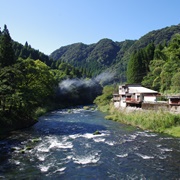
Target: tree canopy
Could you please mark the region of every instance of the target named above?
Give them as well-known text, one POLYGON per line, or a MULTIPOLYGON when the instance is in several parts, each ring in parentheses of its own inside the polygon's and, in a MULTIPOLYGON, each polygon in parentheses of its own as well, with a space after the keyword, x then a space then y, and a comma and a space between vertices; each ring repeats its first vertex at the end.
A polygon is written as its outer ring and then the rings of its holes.
POLYGON ((179 82, 180 82, 179 76, 180 68, 180 34, 175 34, 172 38, 168 45, 160 48, 158 46, 155 50, 155 57, 150 63, 149 68, 150 66, 150 70, 148 73, 144 78, 142 82, 143 85, 147 85, 150 87, 162 92, 169 92, 173 93, 180 92, 179 82))

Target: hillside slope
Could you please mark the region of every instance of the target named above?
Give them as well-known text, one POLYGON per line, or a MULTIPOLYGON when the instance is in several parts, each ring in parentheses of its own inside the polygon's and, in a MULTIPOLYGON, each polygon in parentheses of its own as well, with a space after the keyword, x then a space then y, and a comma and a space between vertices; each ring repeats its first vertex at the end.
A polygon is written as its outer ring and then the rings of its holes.
POLYGON ((153 42, 155 46, 159 44, 168 43, 174 34, 180 33, 180 24, 167 27, 158 30, 154 30, 148 33, 143 36, 138 40, 127 40, 120 42, 115 42, 110 39, 102 39, 96 43, 88 45, 81 43, 77 43, 66 46, 61 47, 53 52, 52 52, 50 56, 54 61, 58 61, 57 60, 69 63, 74 66, 80 69, 85 71, 89 76, 95 76, 105 71, 114 72, 116 75, 114 80, 125 82, 126 80, 126 74, 127 64, 129 60, 132 53, 136 50, 146 47, 148 44, 153 42))

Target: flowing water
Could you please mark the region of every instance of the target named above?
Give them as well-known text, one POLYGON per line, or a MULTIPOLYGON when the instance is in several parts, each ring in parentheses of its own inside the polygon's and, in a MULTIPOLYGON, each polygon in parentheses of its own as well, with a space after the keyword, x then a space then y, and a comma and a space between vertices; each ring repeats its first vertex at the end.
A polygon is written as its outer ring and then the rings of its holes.
POLYGON ((40 118, 38 123, 32 127, 22 131, 15 131, 12 136, 0 141, 0 179, 68 179, 78 180, 81 179, 98 179, 102 180, 111 179, 169 179, 180 179, 180 139, 148 132, 142 130, 104 119, 104 114, 98 111, 88 110, 79 109, 64 110, 54 111, 40 118), (97 130, 102 134, 92 135, 97 130))

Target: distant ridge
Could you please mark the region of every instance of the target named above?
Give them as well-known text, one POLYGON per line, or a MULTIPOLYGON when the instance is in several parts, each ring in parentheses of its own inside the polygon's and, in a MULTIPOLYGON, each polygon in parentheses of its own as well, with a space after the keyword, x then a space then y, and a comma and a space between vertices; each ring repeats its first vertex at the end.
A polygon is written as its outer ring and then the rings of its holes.
POLYGON ((110 39, 105 38, 100 40, 96 43, 88 45, 81 43, 76 43, 69 45, 61 47, 53 52, 51 53, 50 57, 55 61, 61 61, 66 62, 72 65, 81 69, 85 69, 86 72, 92 76, 95 76, 105 71, 116 72, 116 79, 121 80, 119 81, 126 82, 126 72, 127 64, 132 53, 136 50, 146 47, 149 43, 154 42, 155 46, 159 44, 168 43, 173 35, 180 32, 180 24, 177 25, 174 25, 157 30, 150 31, 150 32, 144 35, 138 40, 127 40, 120 42, 115 42, 110 39))

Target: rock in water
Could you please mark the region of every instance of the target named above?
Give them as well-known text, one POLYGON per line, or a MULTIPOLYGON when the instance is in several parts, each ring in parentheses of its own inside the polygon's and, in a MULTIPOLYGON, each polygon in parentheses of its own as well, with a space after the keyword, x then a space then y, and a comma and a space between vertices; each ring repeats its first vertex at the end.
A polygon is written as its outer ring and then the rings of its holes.
POLYGON ((101 133, 97 130, 92 134, 95 135, 100 135, 101 133))

